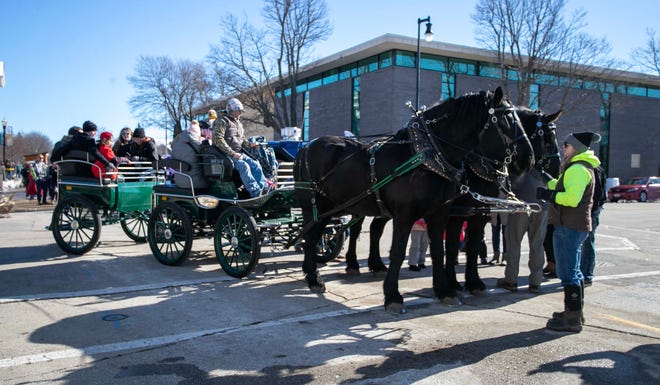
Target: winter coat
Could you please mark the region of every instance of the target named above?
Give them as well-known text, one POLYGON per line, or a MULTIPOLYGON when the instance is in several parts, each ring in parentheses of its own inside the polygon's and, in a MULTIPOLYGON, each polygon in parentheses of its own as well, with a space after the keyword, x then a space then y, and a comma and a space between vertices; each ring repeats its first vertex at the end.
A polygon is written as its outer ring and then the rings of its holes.
POLYGON ((174 182, 179 187, 189 188, 191 179, 195 188, 204 188, 208 187, 208 183, 204 177, 203 172, 202 165, 198 156, 201 142, 199 137, 193 136, 189 131, 184 131, 177 135, 172 142, 172 149, 171 154, 172 158, 184 161, 190 164, 192 168, 187 174, 191 177, 190 179, 183 175, 177 174, 174 175, 174 182))

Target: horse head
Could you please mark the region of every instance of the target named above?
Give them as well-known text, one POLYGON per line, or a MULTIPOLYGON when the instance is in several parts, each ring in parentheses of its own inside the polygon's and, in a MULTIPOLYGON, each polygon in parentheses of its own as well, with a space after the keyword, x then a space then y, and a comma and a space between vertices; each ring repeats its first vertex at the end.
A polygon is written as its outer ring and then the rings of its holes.
POLYGON ((560 151, 556 134, 556 122, 564 111, 560 110, 552 114, 547 114, 540 110, 534 111, 525 107, 519 107, 517 112, 533 148, 535 159, 535 166, 538 170, 546 172, 554 177, 558 176, 561 160, 560 151))
POLYGON ((467 94, 460 97, 449 99, 423 112, 423 119, 436 138, 451 145, 442 147, 455 161, 458 157, 461 162, 469 153, 473 153, 484 162, 491 162, 496 169, 511 168, 517 172, 528 171, 534 164, 533 150, 529 140, 516 113, 516 108, 505 96, 500 86, 494 92, 488 91, 467 94))

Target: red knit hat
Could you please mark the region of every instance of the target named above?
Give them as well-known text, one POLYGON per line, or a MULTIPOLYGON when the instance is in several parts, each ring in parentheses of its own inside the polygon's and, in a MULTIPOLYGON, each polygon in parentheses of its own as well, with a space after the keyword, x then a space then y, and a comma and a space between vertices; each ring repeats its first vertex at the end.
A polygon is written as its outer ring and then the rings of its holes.
POLYGON ((100 138, 101 140, 112 139, 113 136, 112 133, 106 131, 102 133, 101 132, 100 138))

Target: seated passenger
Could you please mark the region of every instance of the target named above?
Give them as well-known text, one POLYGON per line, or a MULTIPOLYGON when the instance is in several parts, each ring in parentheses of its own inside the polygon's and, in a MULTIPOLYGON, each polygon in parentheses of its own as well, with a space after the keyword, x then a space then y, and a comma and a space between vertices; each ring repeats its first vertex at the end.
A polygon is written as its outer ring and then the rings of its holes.
POLYGON ((131 158, 131 154, 129 153, 130 147, 132 143, 132 135, 133 133, 130 127, 124 127, 120 132, 120 136, 113 145, 112 149, 116 156, 121 157, 131 158))
POLYGON ((122 163, 130 163, 127 159, 118 157, 116 157, 111 146, 113 138, 111 132, 103 132, 100 136, 100 142, 98 148, 101 155, 110 162, 110 165, 104 167, 103 163, 97 160, 93 163, 98 167, 93 166, 91 167, 93 175, 97 178, 109 178, 114 181, 117 179, 117 166, 122 163))
POLYGON ((198 122, 193 120, 187 131, 183 131, 175 137, 172 143, 172 149, 171 154, 172 158, 184 161, 191 165, 191 169, 187 173, 190 178, 180 174, 174 174, 174 183, 179 187, 190 188, 191 179, 194 188, 204 188, 208 187, 208 183, 204 177, 202 168, 198 156, 201 144, 200 129, 198 122))
POLYGON ((128 148, 127 152, 129 153, 134 161, 149 162, 160 159, 154 139, 145 135, 145 129, 139 127, 134 130, 132 137, 132 142, 128 148))
POLYGON ((244 130, 240 118, 243 111, 243 105, 237 98, 230 98, 227 102, 226 111, 221 118, 215 120, 213 129, 215 133, 213 140, 213 145, 230 157, 234 165, 235 170, 237 170, 244 185, 251 197, 256 197, 268 193, 270 189, 259 162, 243 154, 241 150, 251 147, 255 147, 259 145, 255 143, 250 144, 244 136, 244 130))
MULTIPOLYGON (((65 143, 60 149, 62 154, 66 154, 70 151, 77 150, 88 152, 90 161, 97 160, 106 167, 111 164, 99 151, 94 138, 97 131, 97 125, 90 121, 85 121, 82 128, 83 133, 75 133, 69 142, 65 143)), ((80 164, 76 164, 76 174, 79 176, 93 176, 88 165, 82 163, 80 164)))

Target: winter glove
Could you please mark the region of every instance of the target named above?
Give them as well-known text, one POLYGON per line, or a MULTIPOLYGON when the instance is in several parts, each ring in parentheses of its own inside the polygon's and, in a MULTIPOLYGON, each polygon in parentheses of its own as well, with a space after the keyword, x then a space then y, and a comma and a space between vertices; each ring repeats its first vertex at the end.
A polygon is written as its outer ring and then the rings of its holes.
POLYGON ((116 168, 115 167, 112 163, 108 163, 107 165, 106 163, 105 169, 106 173, 112 173, 114 172, 116 168))
POLYGON ((537 199, 541 199, 550 202, 554 202, 555 194, 556 196, 556 191, 547 189, 545 188, 539 187, 537 188, 536 197, 537 199))
POLYGON ((541 177, 544 183, 546 183, 546 184, 553 179, 554 179, 551 175, 546 172, 542 170, 540 173, 541 175, 541 177))

